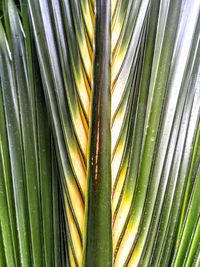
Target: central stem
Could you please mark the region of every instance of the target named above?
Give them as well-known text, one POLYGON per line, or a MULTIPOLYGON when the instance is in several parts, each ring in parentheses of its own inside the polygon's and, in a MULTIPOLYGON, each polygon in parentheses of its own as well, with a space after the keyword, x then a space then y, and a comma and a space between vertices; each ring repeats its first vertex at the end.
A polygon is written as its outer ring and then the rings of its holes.
POLYGON ((88 163, 86 205, 86 230, 84 244, 84 261, 83 266, 92 267, 108 267, 112 266, 112 224, 111 201, 111 127, 110 129, 111 121, 111 77, 111 64, 110 60, 111 56, 111 7, 110 0, 96 0, 96 23, 94 61, 94 73, 92 98, 91 117, 88 163))

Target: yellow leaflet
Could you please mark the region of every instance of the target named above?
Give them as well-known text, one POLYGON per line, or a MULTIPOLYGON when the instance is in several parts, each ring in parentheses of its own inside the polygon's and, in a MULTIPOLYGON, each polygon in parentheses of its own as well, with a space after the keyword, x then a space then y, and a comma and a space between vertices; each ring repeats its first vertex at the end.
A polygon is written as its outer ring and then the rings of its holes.
POLYGON ((84 121, 84 117, 82 120, 81 115, 84 116, 77 111, 76 110, 76 114, 74 119, 74 123, 75 131, 79 141, 79 143, 83 152, 85 156, 87 155, 87 151, 88 137, 88 129, 86 127, 86 123, 84 121))
POLYGON ((117 243, 121 234, 123 228, 127 218, 130 208, 131 204, 129 200, 126 200, 126 196, 123 196, 123 200, 117 213, 113 227, 113 249, 116 249, 117 243))
POLYGON ((68 242, 68 249, 69 253, 70 265, 72 267, 76 267, 75 260, 74 262, 74 257, 71 249, 70 242, 68 242))
POLYGON ((115 48, 117 43, 117 42, 119 38, 122 27, 122 24, 117 20, 112 31, 112 43, 111 45, 112 49, 112 53, 115 48))
POLYGON ((91 81, 92 69, 92 64, 90 55, 87 42, 86 43, 86 39, 82 40, 79 39, 79 44, 82 60, 83 63, 82 64, 84 65, 84 69, 86 70, 87 75, 91 81))
POLYGON ((128 265, 129 267, 133 266, 137 266, 138 262, 139 263, 143 247, 142 245, 140 249, 137 249, 135 246, 133 253, 132 252, 131 258, 128 265))
POLYGON ((115 190, 113 194, 112 203, 112 212, 114 216, 114 214, 119 200, 123 185, 125 180, 128 164, 128 156, 125 162, 124 161, 123 167, 119 176, 119 177, 115 190))
POLYGON ((112 188, 114 184, 116 179, 117 174, 119 170, 120 165, 123 154, 124 149, 125 139, 123 139, 122 142, 118 143, 120 144, 118 145, 111 164, 112 168, 111 167, 112 173, 112 188))
POLYGON ((114 55, 113 56, 112 66, 111 75, 111 83, 113 84, 116 79, 124 60, 127 50, 123 49, 122 49, 119 51, 118 52, 119 46, 117 46, 117 49, 114 55))
MULTIPOLYGON (((139 224, 139 221, 136 217, 136 223, 135 225, 129 224, 126 230, 119 247, 118 253, 117 253, 114 265, 114 267, 119 267, 123 266, 127 258, 133 244, 135 237, 137 233, 139 224)), ((134 266, 133 264, 132 266, 134 266)))
POLYGON ((86 87, 85 80, 83 76, 83 75, 82 71, 79 75, 79 77, 77 77, 76 82, 78 92, 80 99, 81 102, 84 110, 87 117, 88 118, 89 118, 89 114, 90 98, 88 92, 88 88, 86 87))
POLYGON ((120 78, 121 80, 118 79, 116 85, 113 87, 112 100, 111 110, 111 114, 112 118, 114 116, 121 101, 123 96, 125 87, 127 81, 127 77, 126 79, 120 78))
POLYGON ((113 16, 116 6, 118 2, 118 0, 111 0, 111 16, 113 16))
POLYGON ((80 237, 76 227, 76 225, 70 209, 69 208, 68 202, 66 198, 65 199, 66 208, 67 212, 69 228, 72 240, 72 241, 79 265, 80 266, 81 266, 82 252, 82 247, 80 237))
POLYGON ((112 130, 111 134, 112 138, 112 154, 115 149, 117 142, 118 141, 124 120, 126 108, 125 104, 122 108, 121 110, 121 107, 117 114, 116 118, 115 118, 112 126, 112 130))
POLYGON ((90 41, 92 43, 93 43, 94 35, 94 19, 91 13, 93 12, 91 11, 90 10, 90 9, 88 1, 81 1, 81 4, 83 12, 82 12, 84 19, 87 30, 89 35, 90 41))
POLYGON ((76 175, 76 176, 78 179, 81 189, 84 195, 85 191, 85 182, 86 172, 85 167, 83 161, 81 157, 80 151, 78 150, 76 146, 70 145, 69 148, 70 155, 71 161, 71 165, 72 163, 74 171, 76 175))
POLYGON ((84 205, 80 195, 80 193, 74 180, 70 179, 68 180, 67 178, 67 184, 69 195, 72 205, 77 221, 81 231, 81 233, 83 232, 83 228, 84 212, 84 205))

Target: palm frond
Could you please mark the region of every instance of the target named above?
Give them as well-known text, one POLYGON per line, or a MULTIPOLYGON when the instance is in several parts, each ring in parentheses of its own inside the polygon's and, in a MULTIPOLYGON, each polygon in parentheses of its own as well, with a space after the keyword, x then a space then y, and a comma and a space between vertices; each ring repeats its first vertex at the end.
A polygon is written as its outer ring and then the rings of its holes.
POLYGON ((1 26, 1 96, 1 134, 3 141, 1 172, 9 171, 7 182, 0 187, 11 189, 14 181, 20 176, 23 183, 21 187, 17 187, 19 183, 14 184, 21 193, 3 190, 2 199, 5 208, 0 217, 5 219, 0 228, 0 246, 2 257, 2 264, 9 259, 18 260, 17 251, 23 251, 25 264, 29 264, 28 260, 31 253, 39 267, 42 260, 41 249, 44 245, 46 266, 50 266, 62 254, 61 261, 56 265, 83 266, 189 266, 198 266, 200 259, 199 215, 200 143, 200 100, 200 58, 199 53, 200 21, 199 17, 200 7, 200 0, 87 0, 21 0, 22 27, 18 13, 11 0, 4 2, 5 25, 8 42, 1 26), (58 176, 51 140, 51 129, 61 179, 62 203, 58 203, 57 183, 53 192, 47 177, 58 176), (37 87, 41 88, 41 81, 34 82, 39 77, 37 62, 34 58, 33 39, 36 47, 48 114, 51 126, 50 130, 47 121, 47 114, 42 93, 37 87), (52 205, 64 207, 64 216, 54 208, 51 225, 46 226, 52 205), (65 243, 59 246, 58 229, 67 232, 67 248, 65 243), (51 247, 49 229, 54 229, 55 247, 51 247), (20 219, 24 228, 19 237, 15 232, 20 219), (43 214, 43 228, 38 228, 40 215, 43 214), (22 203, 22 212, 18 213, 18 203, 22 203), (53 260, 50 256, 52 248, 55 254, 53 260), (13 240, 3 237, 7 234, 11 235, 13 240), (41 179, 44 170, 46 179, 41 179), (34 36, 30 33, 33 26, 34 36), (42 191, 46 192, 41 200, 42 191), (29 198, 35 201, 30 203, 29 198))
MULTIPOLYGON (((165 221, 171 225, 170 231, 175 231, 174 224, 181 209, 180 206, 174 207, 174 214, 170 215, 174 203, 181 203, 187 176, 181 175, 189 165, 188 157, 184 166, 181 162, 186 152, 184 148, 187 137, 186 129, 190 119, 190 111, 196 90, 194 85, 198 63, 194 62, 197 57, 198 39, 198 2, 166 1, 113 1, 111 12, 109 2, 97 1, 94 14, 91 2, 66 1, 56 2, 47 2, 43 6, 35 1, 29 1, 42 70, 45 78, 50 72, 54 73, 52 84, 48 84, 46 95, 55 93, 48 102, 55 103, 57 111, 52 110, 52 118, 55 112, 60 120, 59 126, 53 121, 53 127, 58 127, 63 136, 56 135, 56 142, 63 142, 65 151, 60 157, 69 157, 68 163, 63 161, 61 169, 66 174, 63 178, 66 184, 68 224, 70 245, 74 256, 74 262, 80 265, 79 258, 82 252, 82 244, 84 221, 84 202, 86 198, 86 242, 85 246, 86 264, 102 263, 101 250, 102 226, 109 217, 110 210, 109 205, 103 203, 109 195, 109 159, 109 155, 111 151, 113 236, 114 267, 129 263, 132 267, 144 260, 149 261, 155 242, 159 244, 154 253, 166 246, 164 240, 157 242, 156 231, 160 228, 159 219, 168 214, 173 218, 165 221), (104 185, 104 197, 98 197, 102 194, 101 180, 94 180, 102 170, 101 156, 103 156, 106 175, 100 174, 102 181, 106 177, 107 181, 104 185), (107 104, 104 103, 104 83, 111 72, 110 85, 111 101, 108 93, 106 98, 107 104), (109 144, 109 133, 111 137, 110 151, 104 148, 104 137, 109 144), (104 21, 108 21, 112 33, 104 32, 104 21), (108 60, 105 64, 103 55, 110 50, 110 69, 108 60), (108 119, 111 124, 110 133, 106 130, 108 126, 101 127, 108 119), (76 122, 72 107, 77 109, 80 117, 76 122), (75 165, 83 161, 82 174, 75 165), (59 111, 61 94, 66 101, 59 111), (44 27, 48 20, 51 24, 51 31, 44 27), (86 187, 86 171, 87 175, 88 191, 77 189, 86 187), (180 192, 173 201, 175 187, 180 192), (82 210, 76 203, 83 198, 82 210), (80 130, 85 127, 87 134, 83 135, 80 130), (63 170, 75 170, 73 175, 63 170), (43 54, 44 44, 49 53, 43 54), (92 63, 94 68, 93 79, 91 75, 92 63), (188 8, 194 16, 189 18, 188 8), (87 112, 91 104, 91 117, 87 112), (46 57, 50 63, 42 66, 45 62, 46 57), (73 220, 76 227, 69 227, 73 220), (157 222, 152 226, 154 215, 157 222), (164 202, 168 205, 165 213, 164 202), (73 141, 69 137, 73 131, 73 141), (107 208, 107 216, 102 214, 107 208), (191 35, 186 43, 187 34, 191 35), (101 100, 105 110, 101 109, 101 100), (76 194, 76 202, 72 199, 76 194), (73 157, 73 150, 77 150, 73 157), (144 243, 149 240, 148 246, 144 243), (94 30, 96 36, 93 40, 94 30), (90 133, 88 138, 88 126, 90 133)), ((159 262, 164 254, 166 262, 171 258, 169 247, 165 248, 167 252, 159 252, 159 262)), ((191 133, 189 144, 195 139, 196 126, 191 133)), ((103 265, 111 261, 109 252, 103 265)), ((197 125, 198 111, 192 125, 197 125)), ((106 242, 111 243, 109 233, 106 242)), ((61 154, 60 146, 57 153, 61 154)), ((175 236, 170 240, 176 240, 175 236)))

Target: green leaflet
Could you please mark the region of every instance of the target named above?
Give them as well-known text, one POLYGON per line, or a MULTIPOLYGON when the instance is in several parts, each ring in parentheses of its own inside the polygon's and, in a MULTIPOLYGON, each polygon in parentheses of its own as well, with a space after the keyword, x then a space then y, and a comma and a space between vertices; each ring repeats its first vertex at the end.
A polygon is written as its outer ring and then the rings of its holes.
MULTIPOLYGON (((59 229, 54 228, 53 212, 58 209, 58 193, 55 193, 57 182, 54 182, 55 187, 53 187, 53 179, 57 179, 58 174, 53 174, 51 170, 51 166, 57 167, 55 161, 51 160, 52 149, 51 138, 51 134, 49 128, 46 108, 44 102, 40 76, 38 70, 38 64, 35 58, 35 51, 34 46, 26 48, 25 37, 17 9, 12 1, 4 1, 4 18, 7 39, 1 23, 0 28, 0 78, 1 90, 0 94, 1 102, 1 127, 0 134, 1 146, 0 153, 1 163, 0 167, 1 173, 0 179, 1 187, 1 204, 2 202, 0 219, 2 236, 6 266, 40 266, 44 265, 51 266, 58 261, 55 257, 54 253, 53 240, 58 243, 60 234, 59 229), (54 202, 52 198, 53 193, 55 197, 54 202), (30 69, 34 70, 30 74, 30 69)), ((54 220, 59 219, 55 213, 54 220)), ((28 28, 26 28, 26 34, 29 35, 28 28)), ((56 266, 61 266, 58 262, 56 266)))

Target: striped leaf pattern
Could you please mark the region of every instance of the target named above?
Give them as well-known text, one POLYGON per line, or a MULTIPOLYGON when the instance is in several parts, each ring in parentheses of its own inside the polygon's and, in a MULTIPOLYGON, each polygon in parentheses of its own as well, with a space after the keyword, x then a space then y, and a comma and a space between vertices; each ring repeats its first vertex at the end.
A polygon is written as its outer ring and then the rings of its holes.
MULTIPOLYGON (((10 158, 9 169, 12 175, 21 177, 20 172, 26 177, 31 170, 43 171, 43 167, 37 167, 38 161, 25 162, 26 157, 39 157, 40 149, 35 144, 40 135, 35 120, 45 121, 46 111, 40 116, 36 105, 36 92, 29 91, 28 104, 23 106, 29 89, 34 90, 33 66, 23 67, 15 78, 16 64, 23 66, 32 62, 33 58, 24 58, 31 42, 28 38, 27 25, 32 25, 42 81, 60 175, 65 224, 57 220, 61 228, 67 231, 67 244, 61 244, 66 251, 62 261, 57 262, 57 266, 119 267, 126 266, 177 266, 198 267, 200 263, 200 207, 199 203, 200 177, 200 50, 199 42, 200 34, 200 0, 21 0, 21 14, 28 46, 24 47, 24 35, 19 17, 11 16, 19 22, 11 23, 5 19, 5 23, 11 54, 7 48, 5 36, 1 26, 1 55, 7 54, 6 64, 1 62, 2 78, 9 74, 9 88, 14 88, 7 99, 14 102, 7 108, 12 108, 11 124, 17 136, 10 137, 8 128, 4 135, 16 142, 15 147, 22 147, 25 155, 16 150, 12 156, 20 160, 18 173, 12 173, 12 164, 16 164, 15 159, 10 158), (14 30, 17 30, 17 38, 12 40, 14 30), (36 142, 32 145, 26 138, 30 138, 36 142), (18 55, 17 46, 22 50, 22 55, 18 55), (12 29, 12 25, 18 25, 18 29, 12 29), (25 93, 18 90, 24 87, 25 93), (23 96, 17 97, 20 91, 23 96)), ((22 266, 30 266, 28 253, 32 253, 35 260, 41 260, 35 245, 43 234, 33 235, 35 227, 39 227, 39 216, 34 216, 34 212, 40 212, 39 178, 26 181, 26 183, 18 189, 22 194, 7 192, 11 203, 23 203, 22 207, 23 211, 16 215, 17 220, 10 220, 15 224, 9 226, 11 232, 15 230, 20 219, 24 223, 27 203, 30 225, 23 223, 25 228, 18 237, 12 233, 14 248, 7 246, 11 251, 5 251, 5 225, 0 224, 0 260, 4 266, 9 254, 14 252, 19 238, 19 250, 24 252, 22 266), (26 202, 26 194, 36 201, 26 202), (31 242, 24 236, 27 231, 31 242), (36 185, 37 191, 29 190, 36 185)), ((49 138, 48 149, 44 164, 52 165, 51 150, 51 143, 49 138)), ((1 77, 2 107, 6 107, 4 94, 6 85, 1 77)), ((1 125, 9 125, 6 110, 1 125)), ((4 2, 7 9, 12 13, 13 6, 6 5, 10 0, 4 2)), ((49 124, 41 125, 43 131, 47 131, 49 124)), ((44 266, 54 266, 53 262, 45 262, 44 266)), ((34 266, 43 266, 36 262, 34 266)), ((3 162, 2 169, 6 166, 3 162)))
MULTIPOLYGON (((199 1, 183 3, 178 1, 154 1, 148 8, 144 24, 147 28, 144 32, 146 40, 144 49, 140 47, 144 53, 143 58, 139 54, 140 60, 143 60, 143 68, 139 77, 137 102, 132 105, 136 108, 130 120, 134 120, 131 134, 132 146, 130 150, 129 162, 124 181, 120 189, 121 194, 117 202, 116 217, 114 217, 113 233, 114 255, 114 266, 139 266, 147 266, 149 262, 153 266, 170 266, 174 248, 173 242, 178 239, 177 232, 177 222, 181 212, 181 207, 184 196, 185 185, 187 181, 187 170, 192 152, 192 144, 196 135, 200 111, 196 111, 196 118, 191 122, 190 111, 197 108, 197 88, 195 84, 197 78, 199 62, 194 62, 197 57, 199 32, 198 27, 199 1), (192 134, 188 133, 190 125, 193 129, 192 134), (184 13, 179 17, 181 8, 184 13), (195 15, 190 19, 191 14, 195 15)), ((140 10, 144 11, 142 6, 146 1, 142 1, 140 10)), ((137 85, 131 87, 137 90, 137 85)))
POLYGON ((28 46, 28 38, 31 38, 31 32, 26 28, 22 29, 22 25, 18 11, 13 1, 3 1, 4 15, 0 24, 0 241, 1 245, 0 252, 0 267, 31 266, 60 266, 60 257, 57 256, 61 253, 59 248, 60 244, 60 221, 58 211, 59 202, 58 193, 58 173, 56 160, 54 156, 52 139, 48 121, 38 63, 34 46, 28 46), (26 34, 27 41, 24 39, 26 34))
MULTIPOLYGON (((45 86, 46 99, 50 109, 62 177, 66 209, 70 264, 74 266, 82 266, 82 252, 85 266, 131 266, 144 265, 167 266, 171 261, 180 265, 182 249, 181 242, 187 227, 186 220, 190 205, 191 186, 199 175, 190 173, 194 168, 189 169, 192 155, 197 165, 198 158, 193 149, 197 135, 199 116, 198 100, 199 96, 198 86, 199 64, 198 58, 199 40, 199 1, 105 1, 86 1, 68 0, 34 1, 28 0, 33 22, 41 69, 45 86), (175 247, 177 252, 173 254, 175 247)), ((199 210, 196 214, 197 221, 199 210)))
POLYGON ((46 1, 30 1, 28 2, 33 23, 39 60, 45 91, 46 100, 48 104, 55 142, 58 161, 61 173, 66 211, 66 220, 68 235, 68 245, 70 262, 71 266, 81 266, 83 245, 84 215, 86 184, 87 156, 91 89, 91 80, 92 72, 94 13, 91 2, 85 1, 60 1, 56 0, 46 1))

